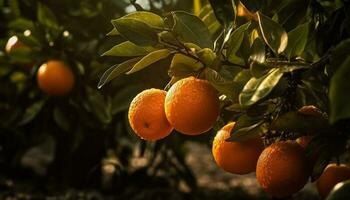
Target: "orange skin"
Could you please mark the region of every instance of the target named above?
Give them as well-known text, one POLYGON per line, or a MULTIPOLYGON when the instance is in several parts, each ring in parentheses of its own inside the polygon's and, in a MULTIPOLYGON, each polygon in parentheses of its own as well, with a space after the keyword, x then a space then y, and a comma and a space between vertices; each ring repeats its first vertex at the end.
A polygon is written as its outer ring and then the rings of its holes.
POLYGON ((329 164, 319 178, 316 183, 317 189, 319 193, 319 194, 322 198, 326 198, 334 186, 338 183, 346 180, 350 180, 350 167, 346 165, 343 164, 339 165, 332 163, 334 164, 329 164))
POLYGON ((271 145, 264 150, 261 154, 259 158, 257 163, 256 174, 257 179, 263 189, 272 196, 280 198, 289 196, 303 188, 306 183, 307 183, 310 172, 307 159, 301 146, 295 142, 291 141, 286 141, 284 142, 277 142, 271 145))
POLYGON ((170 124, 166 118, 164 108, 164 104, 166 93, 165 91, 157 89, 148 89, 138 94, 132 101, 129 108, 128 117, 130 125, 134 132, 140 137, 145 140, 152 141, 158 140, 166 137, 172 132, 173 128, 170 124))
POLYGON ((75 80, 74 75, 72 71, 64 62, 56 60, 51 60, 41 65, 37 73, 37 80, 39 88, 46 93, 50 95, 57 96, 63 96, 67 94, 73 89, 75 82, 75 80))
POLYGON ((213 87, 208 81, 199 79, 193 77, 189 77, 178 81, 171 87, 166 96, 165 103, 165 110, 166 116, 172 126, 178 131, 184 134, 189 135, 198 135, 203 133, 207 131, 212 128, 217 119, 219 115, 219 101, 218 97, 217 92, 213 87))
POLYGON ((234 126, 235 122, 231 122, 226 125, 220 130, 218 132, 214 139, 212 147, 212 153, 216 163, 219 167, 228 172, 235 174, 247 174, 253 172, 256 168, 256 164, 260 154, 263 151, 264 147, 263 143, 260 137, 250 139, 246 141, 242 142, 230 142, 224 141, 230 137, 230 132, 234 126))

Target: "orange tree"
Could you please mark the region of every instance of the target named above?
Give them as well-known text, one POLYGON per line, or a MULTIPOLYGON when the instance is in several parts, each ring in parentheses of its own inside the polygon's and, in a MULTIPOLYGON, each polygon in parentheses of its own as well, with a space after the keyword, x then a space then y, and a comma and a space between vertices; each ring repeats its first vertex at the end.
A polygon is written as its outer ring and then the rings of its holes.
MULTIPOLYGON (((174 160, 155 163, 151 162, 135 172, 129 170, 130 159, 135 146, 135 141, 126 122, 128 105, 134 96, 144 88, 157 87, 166 83, 167 76, 161 76, 162 68, 152 69, 147 72, 158 75, 151 77, 147 74, 138 74, 127 79, 121 79, 100 91, 96 89, 99 75, 113 62, 125 60, 124 58, 101 58, 100 54, 109 48, 115 43, 123 40, 119 35, 105 39, 106 32, 113 26, 107 20, 125 14, 125 8, 130 5, 122 1, 99 0, 95 1, 74 1, 0 0, 0 39, 0 183, 7 179, 22 179, 35 177, 42 182, 48 180, 64 186, 104 186, 108 188, 112 184, 121 184, 120 191, 137 180, 141 185, 151 185, 139 180, 149 175, 147 170, 153 166, 155 174, 159 169, 165 169, 173 172, 180 171, 180 175, 176 180, 181 179, 181 174, 189 181, 195 182, 189 171, 183 170, 183 155, 177 150, 178 161, 174 160), (113 182, 104 183, 104 169, 112 170, 113 182), (134 178, 128 178, 134 173, 134 178)), ((147 145, 143 143, 138 146, 141 154, 146 150, 150 151, 153 159, 161 154, 166 157, 168 152, 156 145, 147 145)), ((151 9, 157 11, 171 5, 185 7, 183 2, 176 4, 172 1, 159 8, 151 4, 151 9)), ((47 184, 39 184, 43 188, 47 184)), ((133 2, 135 7, 139 5, 133 2)))
MULTIPOLYGON (((124 74, 133 74, 157 66, 162 62, 163 68, 167 69, 170 80, 163 88, 169 91, 166 97, 182 93, 184 97, 178 97, 177 103, 181 101, 181 113, 167 118, 177 131, 186 133, 171 122, 175 120, 194 125, 208 114, 204 105, 199 113, 196 105, 205 102, 194 87, 182 92, 177 85, 179 80, 192 76, 209 81, 220 97, 221 112, 215 127, 221 127, 230 121, 236 122, 227 141, 241 142, 256 137, 261 137, 267 146, 278 141, 279 143, 271 147, 271 152, 276 152, 276 157, 269 159, 269 152, 265 153, 267 158, 260 158, 258 164, 265 166, 266 159, 279 164, 267 168, 266 173, 276 173, 280 181, 272 180, 273 184, 272 195, 279 197, 288 195, 299 190, 306 182, 308 175, 314 181, 319 177, 328 163, 335 159, 340 162, 348 150, 346 146, 349 135, 350 100, 348 79, 350 75, 350 58, 348 54, 350 47, 350 2, 346 0, 333 1, 321 0, 292 0, 280 1, 268 0, 264 1, 242 0, 209 0, 208 4, 203 4, 201 11, 194 14, 183 11, 175 11, 159 14, 140 10, 112 20, 114 28, 109 34, 122 36, 124 40, 105 52, 104 56, 126 57, 126 61, 113 66, 106 71, 101 78, 98 88, 117 77, 125 78, 124 74), (296 144, 280 142, 282 140, 293 140, 304 135, 313 138, 307 143, 306 155, 317 155, 317 159, 309 174, 302 148, 296 144), (304 164, 297 169, 290 167, 293 172, 306 175, 295 181, 285 170, 285 177, 277 166, 292 166, 294 159, 304 164), (296 189, 284 188, 291 191, 279 191, 292 183, 297 182, 296 189), (197 119, 192 120, 190 110, 196 110, 197 119), (188 108, 184 110, 185 105, 181 98, 187 99, 188 108), (288 161, 289 156, 294 158, 288 161)), ((168 104, 166 103, 164 112, 168 113, 168 104)), ((198 7, 201 1, 195 1, 198 7)))

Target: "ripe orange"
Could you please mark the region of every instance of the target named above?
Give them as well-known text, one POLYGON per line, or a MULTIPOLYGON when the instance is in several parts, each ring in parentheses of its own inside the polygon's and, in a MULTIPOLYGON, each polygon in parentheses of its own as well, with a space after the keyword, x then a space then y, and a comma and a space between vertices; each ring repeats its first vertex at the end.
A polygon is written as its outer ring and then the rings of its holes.
POLYGON ((321 197, 325 198, 336 184, 343 181, 348 180, 350 179, 350 167, 348 166, 343 164, 339 165, 332 163, 334 164, 329 164, 325 169, 317 181, 316 184, 318 191, 321 197))
POLYGON ((258 160, 257 164, 256 173, 257 179, 260 184, 265 191, 271 195, 275 197, 286 197, 302 189, 307 182, 310 172, 308 165, 307 159, 301 146, 295 142, 291 141, 287 141, 283 142, 277 142, 271 145, 264 150, 261 154, 258 160))
POLYGON ((37 81, 40 89, 46 93, 50 95, 59 96, 65 95, 71 91, 74 86, 75 80, 74 75, 72 71, 64 62, 57 60, 51 60, 41 65, 37 73, 37 81))
POLYGON ((231 122, 226 125, 220 130, 218 132, 214 139, 212 147, 212 153, 216 163, 220 167, 224 170, 231 173, 238 174, 247 174, 251 172, 255 171, 256 167, 257 161, 261 152, 263 151, 264 147, 263 143, 260 137, 250 139, 246 141, 242 142, 230 142, 224 141, 230 137, 230 132, 234 126, 235 122, 231 122))
POLYGON ((7 42, 5 48, 6 53, 10 53, 12 50, 22 48, 28 48, 27 45, 26 45, 20 41, 19 40, 17 36, 12 36, 7 42))
POLYGON ((208 81, 199 79, 193 77, 189 77, 178 81, 171 87, 166 96, 165 103, 165 110, 166 116, 172 126, 178 131, 184 134, 189 135, 198 135, 203 133, 207 131, 212 128, 218 117, 219 113, 219 101, 217 93, 215 89, 211 85, 208 81))
POLYGON ((169 135, 173 129, 173 128, 168 121, 165 115, 164 107, 164 103, 166 95, 165 91, 157 89, 148 89, 138 94, 132 101, 129 108, 128 117, 131 127, 137 135, 143 139, 152 141, 161 139, 169 135))

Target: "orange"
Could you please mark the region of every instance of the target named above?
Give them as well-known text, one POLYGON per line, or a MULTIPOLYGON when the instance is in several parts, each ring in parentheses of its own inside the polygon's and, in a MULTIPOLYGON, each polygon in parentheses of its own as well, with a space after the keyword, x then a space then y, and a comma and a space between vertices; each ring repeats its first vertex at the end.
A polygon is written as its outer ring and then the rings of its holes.
POLYGON ((143 139, 152 141, 161 139, 169 135, 173 129, 173 128, 168 121, 165 115, 164 107, 164 103, 166 95, 165 91, 157 89, 149 89, 143 91, 136 96, 132 101, 129 108, 128 117, 131 127, 136 134, 143 139))
POLYGON ((46 93, 50 95, 59 96, 65 95, 71 91, 74 86, 75 80, 74 75, 72 71, 64 62, 57 60, 51 60, 41 65, 37 73, 37 81, 40 89, 46 93))
POLYGON ((207 131, 212 128, 218 117, 219 113, 219 100, 217 95, 217 91, 213 87, 208 81, 199 79, 193 77, 189 77, 180 80, 175 83, 169 90, 166 96, 165 103, 165 110, 166 116, 172 126, 178 131, 184 134, 189 135, 198 135, 203 133, 207 131))
POLYGON ((235 122, 231 122, 226 125, 220 130, 218 132, 214 139, 212 147, 212 153, 214 157, 215 161, 219 167, 228 172, 236 174, 247 174, 251 172, 255 171, 256 167, 257 161, 261 152, 263 151, 264 147, 263 143, 260 137, 250 139, 243 142, 230 142, 224 141, 230 137, 230 132, 234 126, 235 122))
POLYGON ((301 146, 295 142, 291 141, 286 141, 282 142, 277 142, 271 145, 264 150, 261 154, 257 162, 256 175, 258 181, 264 190, 271 195, 279 198, 286 197, 292 194, 297 192, 304 187, 307 182, 310 172, 308 165, 307 159, 301 146))
POLYGON ((330 192, 335 185, 340 182, 350 179, 350 167, 346 165, 343 164, 339 165, 332 163, 327 166, 317 181, 316 184, 318 191, 321 197, 325 198, 330 192))

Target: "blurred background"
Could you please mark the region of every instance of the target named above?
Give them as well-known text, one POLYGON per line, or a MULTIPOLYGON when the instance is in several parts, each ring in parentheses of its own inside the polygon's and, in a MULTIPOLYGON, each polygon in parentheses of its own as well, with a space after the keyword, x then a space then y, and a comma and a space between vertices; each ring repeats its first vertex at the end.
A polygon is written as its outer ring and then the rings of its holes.
MULTIPOLYGON (((161 15, 173 10, 184 10, 193 13, 193 1, 177 0, 145 0, 141 1, 111 0, 0 0, 0 182, 0 199, 12 200, 17 199, 150 199, 242 199, 268 199, 256 182, 254 174, 243 176, 236 176, 224 172, 215 166, 210 150, 210 144, 214 135, 209 133, 193 138, 176 134, 156 143, 146 143, 135 136, 129 126, 127 119, 127 110, 130 102, 135 95, 147 87, 164 88, 168 80, 166 61, 157 62, 155 66, 134 74, 118 78, 98 91, 97 84, 104 71, 113 64, 121 62, 123 58, 100 57, 102 53, 123 40, 120 36, 105 36, 112 29, 111 20, 142 7, 161 15), (74 88, 67 96, 50 96, 41 91, 38 86, 36 76, 39 66, 51 59, 63 60, 73 71, 75 79, 74 88)), ((297 195, 316 198, 311 186, 297 195)))

